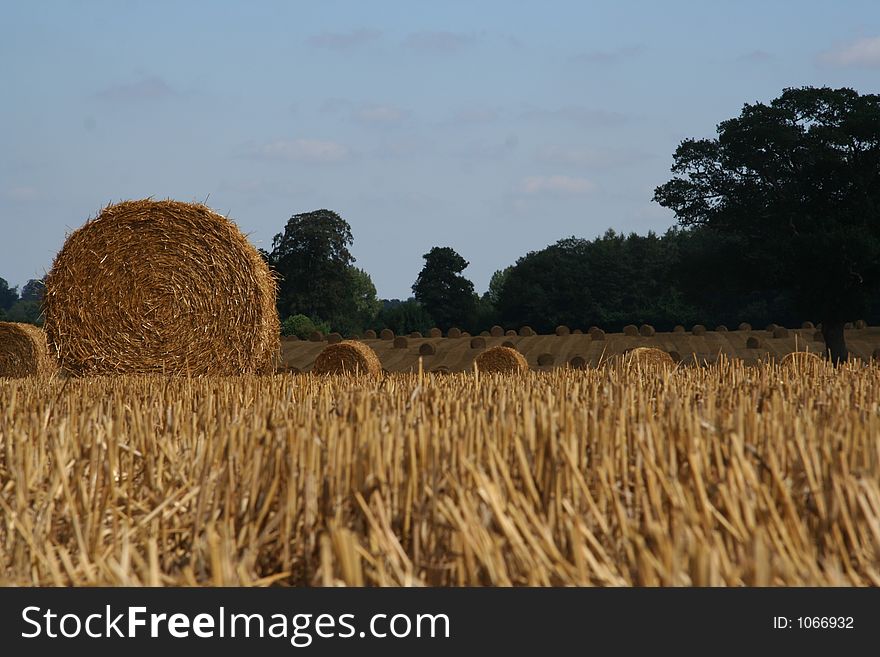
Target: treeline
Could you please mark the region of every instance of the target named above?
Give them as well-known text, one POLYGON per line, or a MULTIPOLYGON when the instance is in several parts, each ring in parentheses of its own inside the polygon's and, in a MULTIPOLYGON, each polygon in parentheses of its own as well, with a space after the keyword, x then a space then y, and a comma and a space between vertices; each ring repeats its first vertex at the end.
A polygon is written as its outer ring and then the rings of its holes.
POLYGON ((0 321, 4 321, 37 324, 42 324, 41 306, 44 288, 44 282, 40 279, 31 279, 23 286, 20 293, 18 287, 10 287, 6 279, 0 278, 0 321))

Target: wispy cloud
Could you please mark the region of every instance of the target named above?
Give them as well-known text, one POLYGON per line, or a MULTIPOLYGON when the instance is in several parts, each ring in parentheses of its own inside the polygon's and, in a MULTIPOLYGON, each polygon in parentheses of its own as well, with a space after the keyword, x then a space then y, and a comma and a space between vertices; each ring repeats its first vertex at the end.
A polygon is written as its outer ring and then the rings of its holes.
POLYGON ((291 140, 279 139, 262 145, 250 151, 250 155, 260 159, 285 160, 312 163, 338 163, 346 161, 351 158, 351 151, 346 145, 333 141, 313 139, 295 139, 291 140))
POLYGON ((405 47, 421 52, 447 54, 457 52, 474 44, 477 39, 476 35, 443 31, 420 31, 409 35, 404 42, 405 47))
POLYGON ((500 118, 500 113, 497 109, 491 108, 470 107, 468 108, 462 108, 454 112, 444 123, 451 125, 461 125, 484 124, 495 122, 500 118))
POLYGON ((501 140, 502 141, 482 139, 465 144, 463 148, 459 149, 456 154, 467 159, 502 159, 508 157, 514 153, 518 147, 519 143, 519 139, 516 135, 512 134, 501 140))
POLYGON ((141 78, 133 82, 121 83, 115 83, 98 92, 97 97, 103 100, 118 102, 137 102, 161 100, 178 96, 178 92, 167 82, 163 78, 154 75, 141 78))
POLYGON ((544 120, 562 120, 584 125, 617 125, 625 122, 630 118, 625 115, 614 111, 598 109, 577 105, 573 105, 555 109, 530 108, 522 112, 522 118, 544 120))
POLYGON ((776 59, 774 55, 764 50, 758 49, 757 49, 744 53, 738 57, 736 61, 750 63, 765 63, 776 59))
POLYGON ((368 105, 360 108, 355 111, 353 117, 359 122, 371 124, 382 124, 386 125, 399 123, 409 117, 409 111, 390 105, 368 105))
POLYGON ((819 54, 819 63, 842 67, 859 67, 876 68, 880 67, 880 36, 873 37, 862 37, 848 43, 841 44, 834 48, 819 54))
POLYGON ((611 50, 592 50, 574 55, 569 60, 574 63, 597 65, 605 65, 614 64, 624 60, 633 58, 641 55, 644 51, 643 46, 631 46, 623 47, 611 50))
POLYGON ((307 39, 308 44, 314 47, 332 50, 345 51, 352 50, 376 41, 381 37, 382 32, 375 29, 361 28, 349 32, 341 33, 335 33, 327 32, 311 36, 307 39))
POLYGON ((18 202, 27 202, 36 200, 39 198, 39 194, 35 187, 27 186, 13 186, 5 188, 0 191, 0 196, 6 200, 18 202))
POLYGON ((596 189, 596 185, 588 179, 563 175, 552 175, 550 176, 533 176, 525 178, 521 183, 519 189, 523 193, 531 195, 543 194, 564 195, 581 195, 590 193, 596 189))

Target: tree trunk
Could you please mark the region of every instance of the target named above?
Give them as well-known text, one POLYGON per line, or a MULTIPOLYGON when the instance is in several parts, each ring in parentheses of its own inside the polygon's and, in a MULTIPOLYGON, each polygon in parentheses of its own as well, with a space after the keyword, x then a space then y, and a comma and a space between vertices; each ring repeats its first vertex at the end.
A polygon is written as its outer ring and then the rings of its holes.
POLYGON ((822 325, 822 331, 823 337, 826 347, 826 352, 830 358, 831 362, 836 365, 845 362, 848 358, 848 352, 845 341, 844 332, 844 322, 840 321, 825 321, 823 318, 822 325))

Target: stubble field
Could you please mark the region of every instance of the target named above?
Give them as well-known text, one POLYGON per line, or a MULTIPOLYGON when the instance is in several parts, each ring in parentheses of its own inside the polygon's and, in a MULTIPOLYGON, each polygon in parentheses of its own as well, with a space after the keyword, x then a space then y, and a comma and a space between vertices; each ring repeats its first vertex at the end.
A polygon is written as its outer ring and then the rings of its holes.
POLYGON ((711 366, 666 368, 623 362, 582 370, 560 368, 517 375, 397 373, 376 378, 287 374, 233 378, 112 377, 0 379, 0 585, 536 585, 880 585, 880 366, 854 361, 836 369, 818 361, 797 367, 729 361, 722 357, 711 366))

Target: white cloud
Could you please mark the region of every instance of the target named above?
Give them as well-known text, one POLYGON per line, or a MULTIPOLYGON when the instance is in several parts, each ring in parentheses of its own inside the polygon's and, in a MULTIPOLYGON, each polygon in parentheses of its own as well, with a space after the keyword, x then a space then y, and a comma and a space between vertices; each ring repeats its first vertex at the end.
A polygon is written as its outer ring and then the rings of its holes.
POLYGON ((863 37, 847 44, 843 44, 831 50, 822 53, 819 57, 820 62, 841 67, 854 66, 874 68, 880 67, 880 36, 874 37, 863 37))
POLYGON ((590 193, 596 189, 596 184, 585 178, 574 177, 563 175, 554 175, 550 176, 533 176, 525 178, 520 185, 520 191, 529 194, 546 194, 579 195, 590 193))
POLYGON ((253 154, 259 158, 270 159, 277 159, 315 163, 336 163, 348 160, 351 155, 350 149, 343 144, 332 141, 312 139, 305 139, 285 140, 281 139, 267 143, 257 148, 253 154))
POLYGON ((165 80, 158 76, 148 76, 134 82, 114 84, 99 92, 97 96, 104 100, 126 102, 137 102, 163 99, 177 96, 178 94, 165 80))
POLYGON ((334 50, 350 50, 378 40, 382 33, 378 30, 365 28, 361 28, 345 33, 329 33, 327 32, 309 37, 308 42, 310 46, 334 50))

